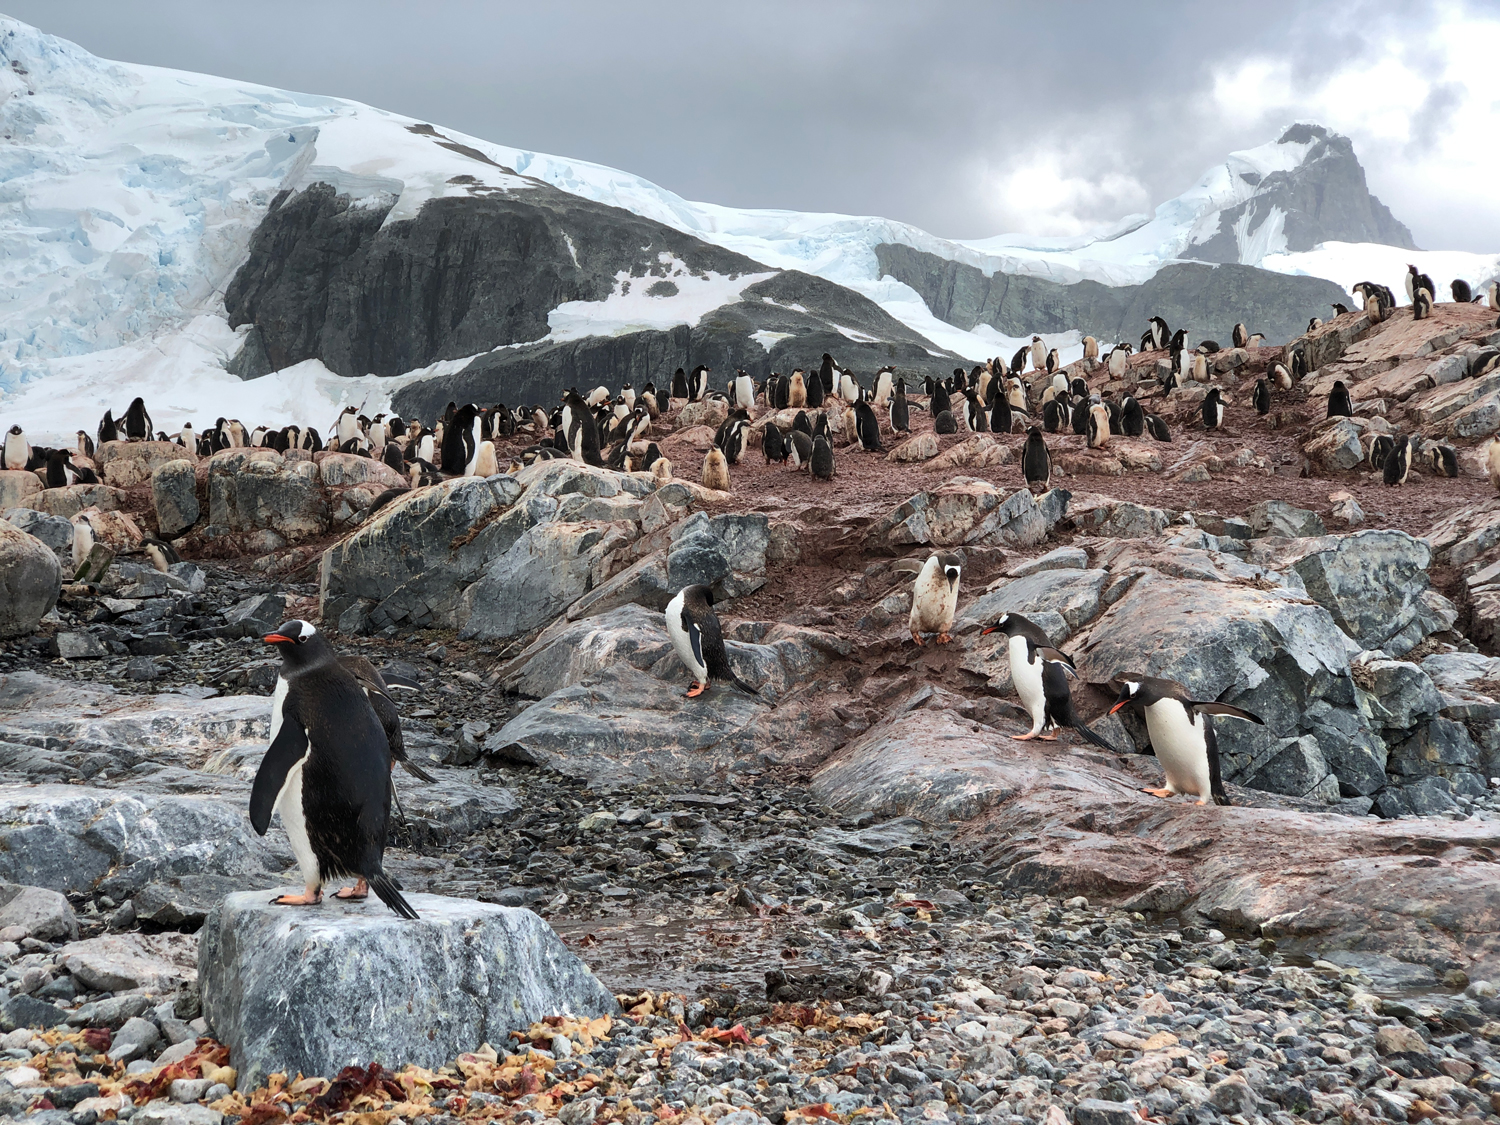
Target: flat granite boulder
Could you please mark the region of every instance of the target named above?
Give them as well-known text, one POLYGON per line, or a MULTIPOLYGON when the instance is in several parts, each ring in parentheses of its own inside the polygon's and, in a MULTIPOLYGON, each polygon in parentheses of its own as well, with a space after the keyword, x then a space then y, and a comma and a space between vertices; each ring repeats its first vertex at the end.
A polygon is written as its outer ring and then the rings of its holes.
POLYGON ((334 1077, 343 1067, 378 1062, 394 1070, 409 1062, 434 1069, 484 1042, 505 1043, 510 1032, 555 1015, 591 1018, 620 1011, 613 996, 540 917, 526 910, 426 894, 407 894, 420 919, 404 921, 373 898, 362 904, 326 899, 321 907, 300 909, 269 906, 269 894, 253 892, 232 894, 208 916, 200 937, 198 963, 203 1012, 215 1037, 228 1045, 243 1088, 259 1087, 272 1072, 334 1077))

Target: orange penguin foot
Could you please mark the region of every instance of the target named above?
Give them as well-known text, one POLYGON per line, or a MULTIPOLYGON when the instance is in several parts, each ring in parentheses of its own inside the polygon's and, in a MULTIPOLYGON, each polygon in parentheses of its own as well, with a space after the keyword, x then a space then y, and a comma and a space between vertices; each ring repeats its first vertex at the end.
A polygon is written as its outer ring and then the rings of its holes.
POLYGON ((913 631, 911 634, 912 638, 917 645, 925 647, 925 643, 917 632, 913 631))
POLYGON ((686 698, 695 698, 701 695, 707 690, 708 684, 695 681, 686 693, 686 698))
POLYGON ((1044 734, 1040 734, 1036 736, 1038 740, 1051 741, 1057 741, 1058 737, 1057 733, 1048 733, 1044 734))
POLYGON ((936 639, 939 645, 951 643, 952 638, 950 634, 945 632, 939 634, 936 639))
POLYGON ((1168 798, 1173 796, 1172 790, 1165 788, 1157 788, 1143 787, 1141 791, 1160 798, 1168 798))
POLYGON ((1021 741, 1026 741, 1031 740, 1037 737, 1034 733, 1030 732, 1009 736, 1014 740, 1021 741))
POLYGON ((365 901, 368 897, 369 889, 368 882, 360 877, 352 887, 347 887, 337 891, 334 897, 339 900, 356 902, 365 901))
POLYGON ((320 905, 322 899, 321 890, 317 890, 299 895, 282 895, 270 901, 272 905, 300 906, 320 905))

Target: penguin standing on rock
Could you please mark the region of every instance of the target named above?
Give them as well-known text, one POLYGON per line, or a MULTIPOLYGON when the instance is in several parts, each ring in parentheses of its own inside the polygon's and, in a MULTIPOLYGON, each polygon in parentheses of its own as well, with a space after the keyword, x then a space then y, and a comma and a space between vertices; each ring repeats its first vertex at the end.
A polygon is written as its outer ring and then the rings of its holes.
POLYGON ((304 895, 283 895, 271 901, 279 905, 315 905, 321 902, 323 884, 334 877, 364 878, 383 902, 401 917, 416 919, 416 913, 384 870, 382 861, 390 811, 389 744, 379 718, 361 686, 312 624, 291 619, 263 639, 279 649, 283 668, 272 703, 271 740, 252 786, 250 817, 257 834, 266 834, 273 812, 279 812, 303 876, 304 895))
POLYGON ((1018 614, 1004 613, 991 625, 982 630, 982 636, 1001 631, 1007 636, 1011 676, 1018 695, 1032 718, 1032 728, 1028 732, 1011 736, 1014 740, 1023 741, 1034 739, 1054 741, 1057 727, 1071 727, 1089 742, 1103 749, 1118 753, 1114 747, 1080 720, 1073 706, 1068 678, 1076 674, 1073 659, 1055 648, 1043 630, 1033 622, 1018 614))
POLYGON ((1209 715, 1226 715, 1264 725, 1262 718, 1226 703, 1194 701, 1180 682, 1131 674, 1118 678, 1122 689, 1109 714, 1131 707, 1144 716, 1151 744, 1166 776, 1166 787, 1141 790, 1163 799, 1182 793, 1198 797, 1197 804, 1230 804, 1222 782, 1216 737, 1209 715))
POLYGON ((1216 429, 1222 424, 1225 412, 1225 405, 1221 399, 1219 390, 1215 387, 1210 390, 1202 403, 1202 416, 1205 429, 1216 429))
POLYGON ((154 429, 153 423, 141 397, 137 397, 130 403, 125 416, 125 434, 128 441, 144 441, 151 440, 154 429))
POLYGON ((1028 486, 1039 485, 1044 492, 1050 487, 1051 458, 1041 431, 1034 425, 1028 430, 1027 439, 1023 447, 1022 460, 1023 478, 1028 486))
POLYGON ((909 626, 913 640, 920 646, 925 645, 921 633, 936 634, 937 644, 949 644, 956 609, 962 565, 961 556, 951 552, 932 553, 925 561, 904 558, 895 565, 896 572, 917 574, 913 589, 909 626))
POLYGON ((156 571, 163 573, 168 573, 171 565, 182 561, 180 555, 171 544, 154 537, 144 537, 141 542, 142 549, 156 571))
POLYGON ((758 692, 738 679, 729 665, 721 625, 713 609, 713 595, 710 586, 694 585, 683 588, 669 602, 665 612, 667 630, 679 659, 693 677, 693 682, 686 694, 689 699, 704 694, 714 680, 726 681, 747 694, 758 698, 758 692))
POLYGON ((1384 464, 1394 447, 1394 439, 1388 435, 1377 435, 1372 438, 1367 457, 1372 470, 1378 471, 1383 470, 1384 464))
POLYGON ((21 426, 17 424, 10 427, 5 437, 3 446, 0 450, 0 468, 8 470, 26 470, 31 458, 32 447, 25 437, 21 426))
POLYGON ((1101 449, 1108 445, 1110 434, 1109 412, 1103 404, 1096 404, 1091 407, 1089 414, 1087 444, 1090 449, 1101 449))
POLYGON ((1335 382, 1333 387, 1328 396, 1327 409, 1327 418, 1339 416, 1347 417, 1352 416, 1352 402, 1348 391, 1344 383, 1340 380, 1335 382))
POLYGON ((110 410, 106 410, 99 425, 97 433, 98 444, 102 445, 108 442, 119 440, 118 427, 110 410))

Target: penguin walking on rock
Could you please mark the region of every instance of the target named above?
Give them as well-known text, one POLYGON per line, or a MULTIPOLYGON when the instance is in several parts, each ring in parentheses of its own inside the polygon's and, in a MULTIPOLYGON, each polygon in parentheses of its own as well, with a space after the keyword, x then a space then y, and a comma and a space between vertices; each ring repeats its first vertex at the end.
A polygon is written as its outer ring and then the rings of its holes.
POLYGON ((1028 431, 1022 454, 1022 466, 1023 478, 1028 486, 1039 485, 1044 492, 1050 487, 1051 458, 1041 431, 1033 425, 1028 431))
POLYGON ((1129 706, 1144 716, 1151 744, 1166 776, 1166 787, 1141 790, 1164 799, 1181 793, 1198 797, 1197 804, 1230 804, 1222 783, 1216 736, 1209 716, 1226 715, 1263 725, 1263 720, 1249 711, 1224 703, 1195 701, 1181 683, 1165 679, 1130 674, 1116 679, 1121 684, 1120 695, 1108 713, 1114 714, 1129 706))
POLYGON ((1007 612, 982 631, 982 636, 1001 631, 1007 636, 1011 677, 1021 701, 1033 719, 1029 732, 1010 736, 1016 741, 1036 739, 1054 741, 1057 727, 1067 727, 1075 730, 1090 743, 1115 753, 1119 751, 1080 720, 1073 706, 1068 680, 1076 674, 1073 659, 1054 647, 1044 631, 1033 622, 1021 615, 1007 612))
POLYGON ((935 552, 925 560, 903 559, 896 564, 895 570, 900 573, 915 573, 909 627, 913 640, 920 646, 924 645, 922 633, 935 634, 938 645, 951 642, 951 631, 956 611, 962 565, 962 558, 954 552, 935 552))
POLYGON ((693 682, 686 694, 688 698, 695 698, 705 692, 715 680, 728 682, 748 695, 759 698, 758 692, 738 679, 729 665, 721 625, 713 609, 713 595, 710 586, 692 585, 682 589, 672 598, 665 610, 666 625, 676 653, 693 678, 693 682))
POLYGON ((390 807, 390 746, 379 717, 358 681, 311 623, 291 619, 263 639, 281 652, 282 674, 272 701, 271 740, 252 786, 250 817, 257 834, 265 835, 273 813, 279 811, 303 876, 305 894, 280 896, 272 902, 279 905, 315 905, 321 902, 323 884, 333 878, 363 878, 387 907, 411 920, 418 916, 382 867, 390 807))

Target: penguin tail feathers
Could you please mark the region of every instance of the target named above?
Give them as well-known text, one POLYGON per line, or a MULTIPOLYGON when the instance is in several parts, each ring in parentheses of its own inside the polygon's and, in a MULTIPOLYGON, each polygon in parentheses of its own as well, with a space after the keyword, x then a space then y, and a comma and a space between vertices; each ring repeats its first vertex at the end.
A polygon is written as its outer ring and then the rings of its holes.
POLYGON ((1074 728, 1082 737, 1092 744, 1111 753, 1120 754, 1120 751, 1107 740, 1092 730, 1086 725, 1079 723, 1074 728))
POLYGON ((728 679, 730 683, 744 693, 752 697, 759 699, 761 698, 758 691, 746 684, 731 672, 729 672, 728 679))
POLYGON ((435 783, 436 779, 421 767, 408 758, 403 757, 400 761, 403 767, 408 773, 422 781, 429 783, 435 783))
POLYGON ((390 877, 383 873, 368 877, 368 883, 380 900, 394 912, 406 919, 415 920, 419 917, 417 913, 406 900, 390 877))

